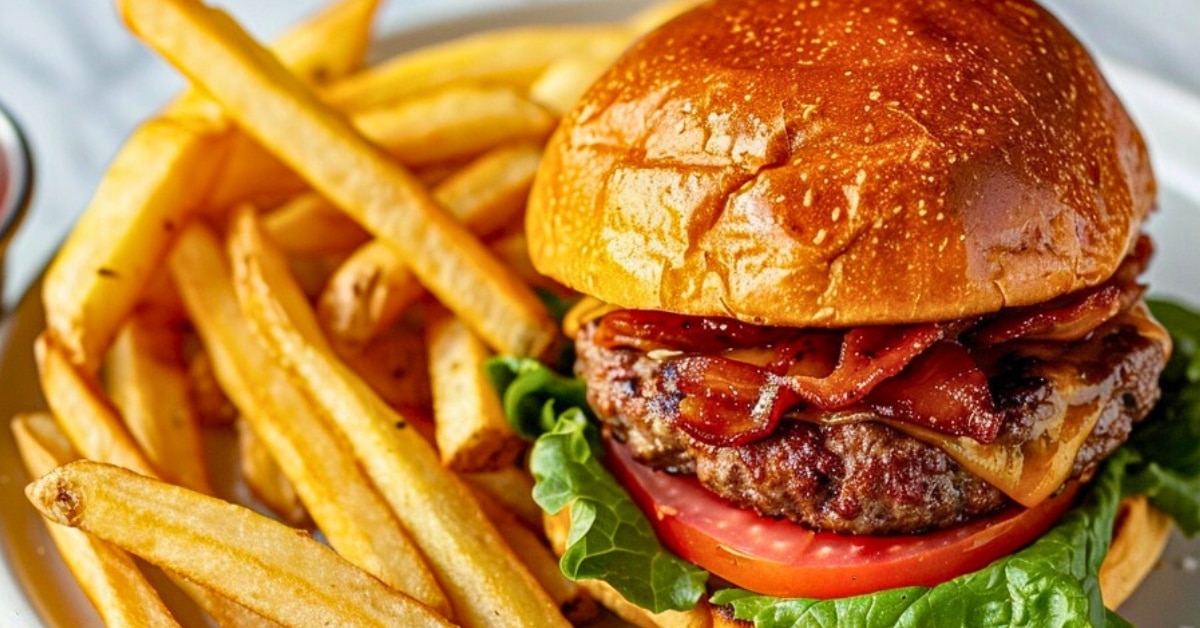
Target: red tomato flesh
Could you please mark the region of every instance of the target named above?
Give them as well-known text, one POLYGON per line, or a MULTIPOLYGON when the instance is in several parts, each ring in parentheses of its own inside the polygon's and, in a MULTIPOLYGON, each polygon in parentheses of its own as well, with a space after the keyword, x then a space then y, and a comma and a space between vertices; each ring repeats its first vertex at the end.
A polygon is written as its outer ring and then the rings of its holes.
POLYGON ((692 476, 678 476, 656 471, 633 460, 626 447, 605 438, 608 455, 605 462, 653 524, 660 540, 676 554, 737 586, 756 593, 781 597, 838 598, 906 586, 934 586, 963 574, 979 570, 995 560, 1012 553, 1041 536, 1071 507, 1080 485, 1071 481, 1062 492, 1031 509, 1015 507, 961 526, 920 535, 854 536, 812 531, 790 521, 760 516, 752 510, 738 508, 705 488, 692 476))

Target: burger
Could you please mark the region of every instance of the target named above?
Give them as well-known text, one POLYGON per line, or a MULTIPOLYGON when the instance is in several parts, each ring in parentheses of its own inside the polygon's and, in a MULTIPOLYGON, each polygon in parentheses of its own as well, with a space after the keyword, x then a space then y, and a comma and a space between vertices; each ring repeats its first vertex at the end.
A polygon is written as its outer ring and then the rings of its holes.
POLYGON ((1139 279, 1153 251, 1142 225, 1155 203, 1155 183, 1143 138, 1083 47, 1050 13, 1028 0, 715 0, 698 6, 642 38, 592 86, 550 139, 525 217, 531 258, 538 270, 584 295, 563 325, 574 340, 574 380, 533 373, 540 367, 515 364, 506 380, 506 405, 540 436, 530 462, 568 575, 599 582, 605 598, 638 622, 791 617, 829 623, 1038 623, 1051 616, 1101 624, 1161 552, 1167 520, 1142 500, 1117 504, 1147 460, 1141 450, 1122 448, 1159 401, 1172 341, 1145 304, 1139 279), (1096 576, 1115 523, 1121 557, 1096 576))

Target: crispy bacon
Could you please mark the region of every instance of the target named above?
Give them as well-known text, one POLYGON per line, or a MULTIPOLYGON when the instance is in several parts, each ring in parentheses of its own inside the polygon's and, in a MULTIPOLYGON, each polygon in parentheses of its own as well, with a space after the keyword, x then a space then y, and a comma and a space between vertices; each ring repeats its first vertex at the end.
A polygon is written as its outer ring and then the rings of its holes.
POLYGON ((880 416, 921 426, 953 436, 968 436, 982 443, 993 442, 1000 431, 1002 416, 996 409, 988 384, 988 379, 965 348, 955 341, 941 341, 917 358, 904 372, 883 382, 865 399, 865 403, 880 416))
POLYGON ((1135 281, 1150 256, 1149 239, 1142 239, 1109 282, 1038 305, 1007 310, 991 318, 915 325, 867 327, 841 331, 758 326, 730 319, 686 316, 662 312, 616 310, 598 319, 593 342, 606 348, 628 348, 646 352, 664 349, 662 393, 679 401, 669 414, 671 422, 698 440, 717 446, 740 445, 767 436, 790 411, 813 409, 828 412, 864 407, 885 418, 911 423, 954 436, 966 436, 985 443, 995 440, 1002 423, 989 389, 987 376, 972 357, 971 350, 1021 339, 1069 343, 1086 337, 1091 331, 1137 301, 1144 290, 1135 281))

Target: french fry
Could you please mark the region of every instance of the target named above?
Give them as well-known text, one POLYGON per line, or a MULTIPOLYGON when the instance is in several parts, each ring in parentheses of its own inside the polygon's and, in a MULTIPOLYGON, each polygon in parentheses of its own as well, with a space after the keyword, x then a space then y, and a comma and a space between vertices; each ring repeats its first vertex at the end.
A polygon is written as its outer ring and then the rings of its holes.
MULTIPOLYGON (((63 559, 104 623, 110 626, 137 626, 156 627, 179 626, 158 594, 128 554, 79 530, 48 523, 48 530, 63 559)), ((76 460, 78 456, 51 416, 43 412, 15 415, 11 425, 17 446, 30 477, 41 477, 57 467, 76 460)))
POLYGON ((214 179, 228 146, 228 125, 222 120, 167 117, 153 119, 136 130, 114 159, 93 198, 48 269, 42 291, 49 331, 71 362, 90 372, 96 371, 121 322, 128 316, 179 227, 204 201, 203 191, 214 179))
POLYGON ((155 471, 127 430, 121 418, 101 390, 97 381, 70 361, 64 351, 56 345, 44 333, 35 341, 35 353, 42 389, 49 406, 75 449, 88 458, 109 462, 146 475, 155 475, 155 471))
MULTIPOLYGON (((411 323, 406 319, 381 334, 360 348, 336 347, 339 355, 376 393, 379 397, 410 419, 410 423, 420 424, 408 415, 432 417, 432 400, 430 388, 426 346, 420 326, 422 321, 416 320, 411 323)), ((432 428, 428 433, 432 442, 432 428)))
POLYGON ((333 3, 275 41, 270 48, 295 75, 306 81, 319 85, 344 77, 360 69, 364 62, 371 42, 372 25, 380 0, 340 0, 333 3))
POLYGON ((486 493, 475 492, 475 496, 485 514, 510 546, 559 607, 565 617, 572 623, 577 625, 594 619, 599 610, 586 591, 578 584, 566 578, 560 569, 558 559, 535 532, 527 527, 502 505, 496 502, 486 493))
POLYGON ((399 625, 450 626, 448 622, 426 606, 394 590, 349 563, 310 536, 240 506, 130 472, 119 467, 82 459, 61 467, 26 487, 26 495, 42 514, 54 522, 85 530, 157 565, 211 588, 268 618, 293 626, 392 626, 399 625))
POLYGON ((263 218, 263 227, 287 253, 310 254, 331 253, 356 249, 370 239, 369 234, 359 225, 318 194, 314 192, 306 192, 296 196, 283 205, 266 213, 263 218))
MULTIPOLYGON (((382 241, 377 240, 363 246, 350 256, 325 285, 318 302, 318 315, 324 329, 334 337, 352 346, 366 343, 394 323, 406 309, 424 293, 424 289, 393 248, 382 241)), ((481 156, 441 183, 434 191, 434 197, 443 208, 477 235, 487 235, 514 222, 522 210, 541 156, 541 148, 527 142, 497 148, 481 156)))
POLYGON ((211 361, 206 351, 201 349, 195 352, 188 361, 187 371, 190 397, 200 423, 206 426, 219 426, 232 424, 237 419, 237 410, 222 390, 213 373, 211 361))
MULTIPOLYGON (((297 77, 314 84, 324 84, 347 75, 362 66, 370 40, 371 27, 379 0, 341 0, 285 34, 271 46, 272 51, 297 77)), ((305 183, 291 170, 268 153, 254 140, 241 133, 235 133, 232 138, 228 158, 208 204, 220 212, 240 202, 249 201, 272 205, 306 189, 305 183)), ((212 102, 206 96, 203 101, 212 102)))
POLYGON ((487 472, 463 474, 462 478, 468 482, 476 494, 485 494, 493 501, 501 505, 508 511, 512 513, 525 525, 532 530, 541 532, 543 525, 543 513, 539 506, 532 500, 533 480, 529 473, 515 466, 511 466, 487 472))
POLYGON ((530 98, 560 117, 570 110, 584 93, 616 58, 574 54, 559 59, 545 69, 530 88, 530 98))
POLYGON ((158 324, 148 315, 134 315, 127 320, 107 356, 105 377, 108 393, 130 434, 147 456, 148 461, 164 480, 212 495, 205 463, 197 416, 192 405, 186 366, 182 359, 182 336, 179 328, 158 324))
POLYGON ((357 249, 333 274, 323 288, 318 298, 318 316, 324 329, 340 342, 350 348, 361 347, 380 335, 426 292, 424 288, 392 247, 382 241, 374 240, 357 249))
POLYGON ((238 458, 243 480, 252 494, 283 522, 294 527, 306 527, 310 522, 309 516, 293 484, 280 467, 276 460, 247 421, 239 420, 235 422, 237 436, 238 458))
POLYGON ((550 132, 556 122, 545 110, 508 87, 481 87, 472 85, 450 87, 401 101, 396 104, 356 113, 352 119, 359 131, 383 148, 398 161, 410 167, 416 167, 471 157, 503 143, 524 140, 543 140, 550 132))
POLYGON ((415 430, 407 429, 405 420, 377 396, 338 359, 322 335, 315 315, 287 271, 285 261, 264 239, 252 211, 241 211, 233 218, 229 246, 239 300, 258 334, 267 341, 273 355, 288 367, 311 400, 334 422, 352 447, 358 461, 426 555, 453 604, 456 621, 468 626, 491 626, 500 618, 509 625, 547 626, 565 624, 552 600, 503 542, 460 479, 441 467, 435 451, 415 430))
MULTIPOLYGON (((148 278, 161 261, 178 226, 210 199, 204 193, 215 181, 235 136, 220 109, 202 95, 190 90, 160 117, 153 118, 135 131, 116 156, 85 211, 47 271, 42 291, 47 314, 47 326, 73 363, 95 372, 122 319, 131 311, 148 278)), ((307 75, 329 75, 342 68, 357 67, 366 49, 375 0, 348 0, 283 39, 279 53, 307 75)), ((246 173, 243 183, 252 187, 277 178, 243 167, 225 172, 246 173)), ((244 197, 245 192, 218 192, 214 196, 244 197)), ((219 188, 239 186, 222 175, 219 188)))
POLYGON ((626 27, 615 26, 537 27, 500 30, 474 35, 398 56, 337 83, 322 93, 326 101, 343 110, 362 110, 381 105, 415 94, 458 83, 491 84, 527 86, 552 62, 569 54, 594 53, 600 56, 616 55, 631 42, 632 34, 626 27))
POLYGON ((388 508, 364 476, 345 443, 314 412, 311 401, 291 383, 262 348, 237 305, 227 260, 215 236, 200 223, 185 230, 168 260, 171 270, 212 360, 215 374, 298 492, 314 521, 341 555, 390 584, 448 615, 450 607, 429 569, 388 508))
POLYGON ((524 448, 524 443, 507 422, 498 397, 484 370, 484 363, 493 354, 465 325, 446 312, 434 310, 428 317, 426 331, 430 380, 432 387, 437 446, 443 465, 458 472, 476 472, 493 470, 512 465, 524 448))
POLYGON ((634 14, 626 22, 635 35, 640 35, 648 32, 701 3, 703 0, 662 0, 651 5, 634 14))
POLYGON ((440 183, 434 190, 434 197, 441 206, 474 234, 485 238, 503 229, 517 225, 542 156, 541 146, 533 143, 519 142, 498 147, 480 156, 440 183))
POLYGON ((269 55, 228 16, 193 0, 122 0, 121 13, 132 30, 214 97, 241 126, 364 226, 396 249, 425 286, 497 350, 516 355, 539 355, 549 352, 556 339, 556 328, 539 299, 437 205, 420 183, 408 172, 388 159, 338 114, 324 106, 315 95, 269 55))
MULTIPOLYGON (((92 377, 82 372, 44 334, 34 343, 43 393, 63 430, 76 450, 87 458, 117 465, 153 478, 156 473, 122 423, 92 377)), ((255 613, 209 590, 189 582, 176 579, 176 583, 205 610, 223 624, 254 626, 268 625, 255 613)))

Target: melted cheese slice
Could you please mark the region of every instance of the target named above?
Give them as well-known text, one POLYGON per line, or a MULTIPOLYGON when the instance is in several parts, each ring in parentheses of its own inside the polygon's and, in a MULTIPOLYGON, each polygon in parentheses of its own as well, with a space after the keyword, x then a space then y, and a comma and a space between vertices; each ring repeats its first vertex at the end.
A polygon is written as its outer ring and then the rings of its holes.
MULTIPOLYGON (((955 437, 901 422, 887 421, 889 425, 915 438, 944 450, 963 467, 999 489, 1017 502, 1028 507, 1036 505, 1054 493, 1068 479, 1075 460, 1084 443, 1101 419, 1104 412, 1119 413, 1117 404, 1109 403, 1111 382, 1089 382, 1082 376, 1078 360, 1095 359, 1094 352, 1091 357, 1061 357, 1052 364, 1043 365, 1038 374, 1050 380, 1055 392, 1049 409, 1042 408, 1029 441, 1018 445, 999 443, 983 444, 967 437, 955 437)), ((1171 348, 1169 335, 1150 315, 1144 304, 1139 303, 1113 319, 1112 325, 1133 325, 1142 336, 1160 344, 1168 356, 1171 348)), ((1103 347, 1094 347, 1092 351, 1103 351, 1103 347)))

